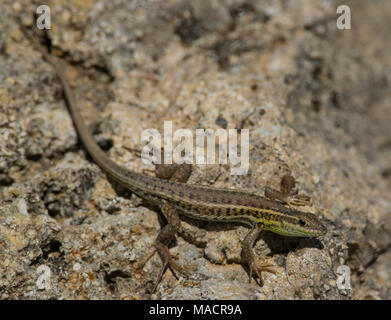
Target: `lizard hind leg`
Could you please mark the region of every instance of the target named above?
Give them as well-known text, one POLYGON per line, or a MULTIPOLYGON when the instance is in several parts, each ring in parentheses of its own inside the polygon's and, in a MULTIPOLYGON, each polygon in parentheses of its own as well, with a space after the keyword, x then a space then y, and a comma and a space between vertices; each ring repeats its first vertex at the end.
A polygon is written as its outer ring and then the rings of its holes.
MULTIPOLYGON (((168 267, 177 279, 176 272, 178 272, 188 278, 189 276, 185 270, 173 260, 168 247, 170 243, 174 238, 177 233, 188 242, 192 243, 198 247, 204 247, 205 245, 204 241, 205 235, 201 232, 195 233, 182 226, 179 216, 175 208, 165 201, 160 207, 161 211, 168 223, 161 230, 155 242, 155 250, 152 255, 156 252, 159 254, 163 264, 160 271, 152 292, 154 293, 168 267)), ((158 178, 172 181, 186 183, 191 174, 192 170, 192 165, 188 164, 177 164, 155 164, 155 173, 158 178)))
POLYGON ((168 223, 162 228, 157 237, 155 241, 155 245, 156 251, 159 255, 161 259, 163 264, 156 282, 152 291, 153 293, 161 281, 165 272, 168 267, 176 278, 177 278, 175 271, 187 277, 189 276, 186 271, 178 264, 173 260, 168 247, 171 242, 174 238, 180 227, 180 219, 178 214, 173 206, 165 202, 161 206, 160 208, 168 223))
POLYGON ((166 179, 172 181, 181 182, 186 183, 189 178, 191 174, 192 170, 192 165, 190 164, 177 164, 173 163, 175 164, 159 164, 155 165, 156 170, 155 171, 157 177, 161 179, 166 179))
MULTIPOLYGON (((192 164, 173 164, 156 164, 155 167, 156 168, 155 173, 158 178, 163 179, 169 179, 170 181, 186 183, 188 180, 192 172, 192 164)), ((188 242, 193 244, 197 247, 202 248, 206 246, 205 239, 206 235, 206 231, 198 231, 190 230, 179 223, 177 231, 180 236, 188 242)))
POLYGON ((187 163, 165 163, 165 157, 164 146, 160 150, 161 154, 160 159, 161 163, 155 163, 155 173, 158 178, 172 181, 186 183, 190 176, 192 171, 192 165, 187 163))

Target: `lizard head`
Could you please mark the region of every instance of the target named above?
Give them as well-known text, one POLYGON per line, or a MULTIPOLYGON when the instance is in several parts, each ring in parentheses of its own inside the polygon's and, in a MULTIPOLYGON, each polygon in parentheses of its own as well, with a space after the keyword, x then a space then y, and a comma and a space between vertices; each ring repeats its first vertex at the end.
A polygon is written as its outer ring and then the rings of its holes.
POLYGON ((289 212, 285 212, 283 217, 276 217, 273 219, 263 221, 263 228, 265 229, 284 236, 305 237, 317 237, 325 235, 327 233, 327 229, 319 220, 316 215, 310 213, 293 210, 289 210, 289 212))

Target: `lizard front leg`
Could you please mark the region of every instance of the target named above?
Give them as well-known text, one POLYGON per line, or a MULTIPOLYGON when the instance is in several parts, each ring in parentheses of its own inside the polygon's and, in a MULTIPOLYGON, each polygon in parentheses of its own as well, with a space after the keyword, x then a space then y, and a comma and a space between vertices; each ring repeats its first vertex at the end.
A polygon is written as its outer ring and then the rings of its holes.
POLYGON ((280 186, 280 190, 274 189, 268 186, 265 187, 265 197, 270 199, 279 201, 290 206, 303 206, 312 205, 312 200, 310 196, 298 194, 298 190, 296 188, 296 181, 291 175, 287 174, 281 178, 280 186))
POLYGON ((251 230, 249 231, 242 243, 242 251, 241 253, 242 263, 248 265, 249 269, 249 281, 250 283, 254 272, 256 274, 259 280, 259 285, 263 287, 263 279, 261 274, 263 271, 273 273, 275 273, 273 269, 271 269, 272 265, 268 264, 257 264, 257 260, 253 250, 253 247, 259 235, 262 231, 262 227, 256 226, 251 230))

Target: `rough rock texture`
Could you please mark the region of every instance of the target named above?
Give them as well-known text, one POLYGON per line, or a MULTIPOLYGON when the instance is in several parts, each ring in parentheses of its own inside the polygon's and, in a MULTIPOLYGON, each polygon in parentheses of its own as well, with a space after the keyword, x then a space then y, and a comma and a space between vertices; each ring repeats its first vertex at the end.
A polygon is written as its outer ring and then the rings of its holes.
POLYGON ((32 13, 40 2, 4 0, 0 6, 0 240, 0 298, 77 299, 302 299, 391 299, 391 122, 389 14, 391 2, 386 0, 361 0, 343 1, 352 8, 352 29, 343 31, 336 29, 336 1, 320 0, 255 1, 231 0, 86 1, 51 0, 52 28, 46 40, 66 70, 85 118, 96 134, 96 138, 116 162, 138 171, 151 168, 143 165, 130 148, 139 148, 141 132, 148 128, 163 129, 163 120, 172 120, 175 128, 248 128, 250 132, 250 172, 244 176, 232 176, 227 165, 198 167, 189 182, 247 190, 261 194, 266 182, 276 186, 283 175, 289 173, 297 179, 300 193, 312 195, 315 205, 302 209, 317 213, 330 230, 324 238, 312 240, 282 237, 267 233, 255 244, 256 253, 275 266, 276 274, 266 273, 264 287, 248 282, 247 272, 240 264, 240 243, 248 229, 242 226, 185 221, 189 228, 206 232, 206 248, 198 248, 178 237, 171 250, 177 260, 191 270, 192 278, 176 280, 170 272, 166 273, 155 295, 150 296, 149 291, 160 270, 161 261, 156 255, 141 269, 140 265, 153 249, 153 242, 163 222, 158 213, 143 206, 138 197, 116 190, 79 144, 61 94, 61 88, 51 68, 23 37, 12 15, 18 14, 26 25, 32 25, 32 13), (351 289, 337 289, 337 270, 340 265, 347 265, 351 272, 351 289))

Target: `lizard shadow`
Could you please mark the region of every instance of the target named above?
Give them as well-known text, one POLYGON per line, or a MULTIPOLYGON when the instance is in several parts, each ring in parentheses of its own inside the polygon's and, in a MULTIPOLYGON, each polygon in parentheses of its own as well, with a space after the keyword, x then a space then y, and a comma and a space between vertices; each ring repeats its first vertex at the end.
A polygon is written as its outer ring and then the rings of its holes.
POLYGON ((322 249, 324 248, 323 244, 320 239, 316 238, 298 237, 283 236, 278 234, 273 233, 269 231, 266 231, 261 234, 261 236, 267 245, 270 250, 270 255, 281 254, 286 254, 295 249, 300 248, 313 248, 322 249))

